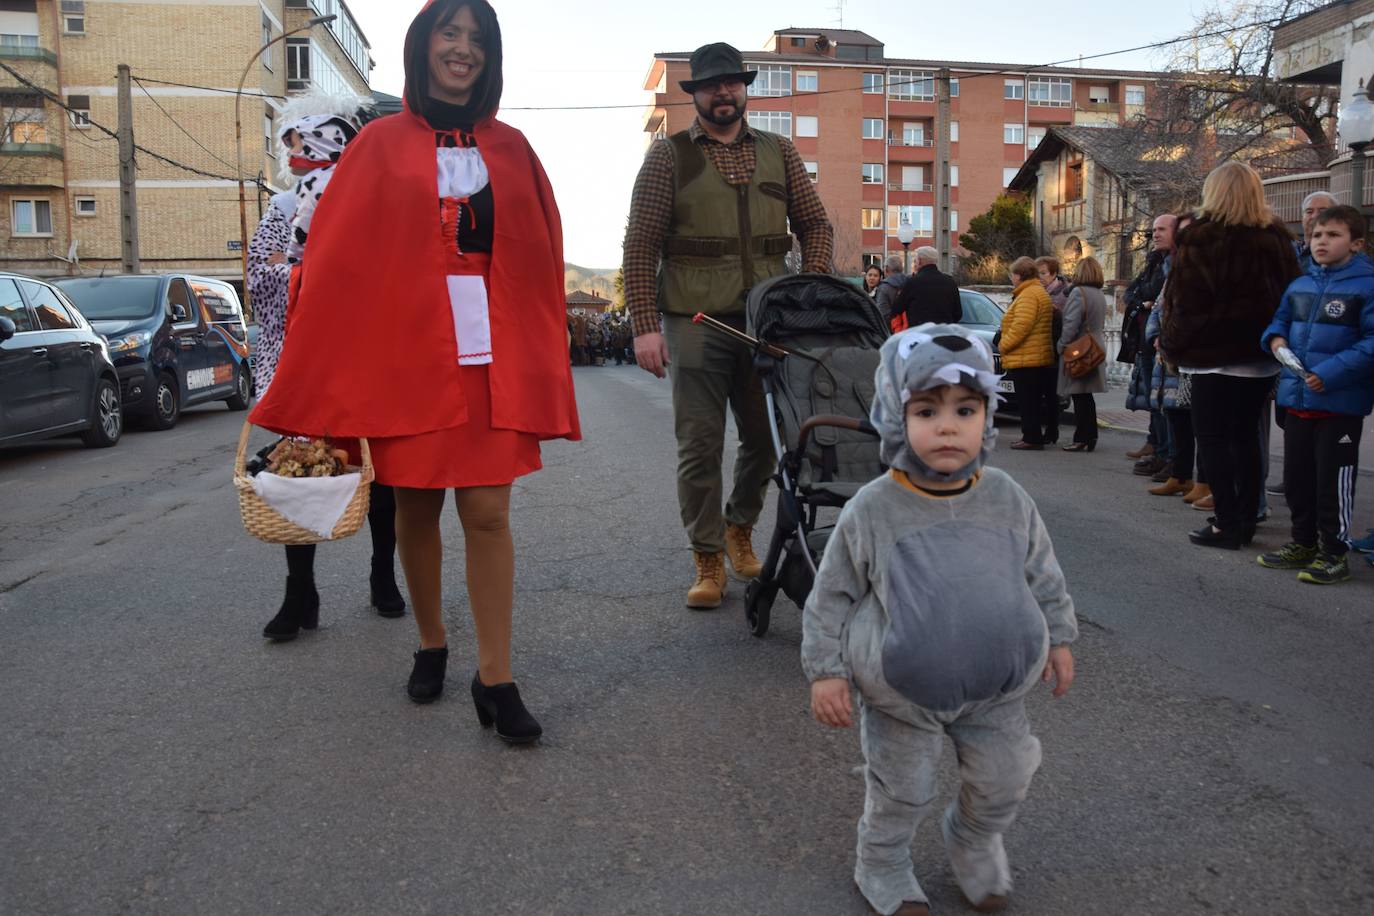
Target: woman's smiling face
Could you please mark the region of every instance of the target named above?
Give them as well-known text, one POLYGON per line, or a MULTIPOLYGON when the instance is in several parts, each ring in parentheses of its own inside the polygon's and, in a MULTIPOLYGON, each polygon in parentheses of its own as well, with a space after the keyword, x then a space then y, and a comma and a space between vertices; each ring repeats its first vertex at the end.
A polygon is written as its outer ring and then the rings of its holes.
POLYGON ((436 26, 430 35, 428 59, 429 65, 429 95, 439 101, 460 105, 468 103, 485 66, 485 54, 475 18, 470 7, 464 5, 448 22, 436 26))

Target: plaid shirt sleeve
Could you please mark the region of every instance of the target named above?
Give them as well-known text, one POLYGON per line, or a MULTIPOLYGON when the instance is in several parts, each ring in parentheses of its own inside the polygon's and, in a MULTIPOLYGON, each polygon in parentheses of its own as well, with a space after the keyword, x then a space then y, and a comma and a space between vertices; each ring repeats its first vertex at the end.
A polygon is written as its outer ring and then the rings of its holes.
POLYGON ((625 302, 631 316, 633 334, 637 336, 661 331, 657 303, 657 273, 664 242, 669 230, 674 197, 672 152, 667 141, 657 141, 650 146, 634 184, 627 228, 623 248, 623 282, 625 302))
POLYGON ((788 198, 788 217, 791 230, 798 238, 801 248, 803 272, 829 273, 832 269, 833 253, 833 228, 817 192, 794 145, 785 138, 781 138, 784 159, 788 198))

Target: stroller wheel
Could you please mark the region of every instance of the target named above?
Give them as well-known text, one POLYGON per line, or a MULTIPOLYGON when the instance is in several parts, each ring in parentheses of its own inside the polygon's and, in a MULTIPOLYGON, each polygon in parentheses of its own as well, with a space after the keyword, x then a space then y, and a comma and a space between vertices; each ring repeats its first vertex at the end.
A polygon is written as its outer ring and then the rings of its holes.
POLYGON ((767 633, 770 624, 771 608, 776 597, 778 589, 776 585, 770 585, 757 578, 753 578, 746 587, 745 600, 746 619, 753 636, 762 637, 767 633))

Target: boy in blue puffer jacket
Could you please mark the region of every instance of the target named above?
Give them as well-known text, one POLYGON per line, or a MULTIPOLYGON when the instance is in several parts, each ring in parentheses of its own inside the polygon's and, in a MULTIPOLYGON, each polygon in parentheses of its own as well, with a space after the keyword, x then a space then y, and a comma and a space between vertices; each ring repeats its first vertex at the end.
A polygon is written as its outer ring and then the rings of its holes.
POLYGON ((1281 348, 1288 348, 1306 370, 1304 376, 1286 364, 1279 383, 1278 402, 1286 408, 1284 473, 1285 491, 1292 518, 1292 543, 1257 559, 1261 566, 1282 569, 1301 569, 1299 580, 1316 584, 1333 584, 1350 577, 1347 563, 1358 454, 1363 418, 1374 409, 1374 264, 1363 252, 1366 225, 1362 214, 1350 206, 1337 206, 1322 211, 1315 219, 1311 247, 1314 264, 1308 273, 1292 281, 1270 326, 1262 334, 1262 345, 1285 363, 1281 348))

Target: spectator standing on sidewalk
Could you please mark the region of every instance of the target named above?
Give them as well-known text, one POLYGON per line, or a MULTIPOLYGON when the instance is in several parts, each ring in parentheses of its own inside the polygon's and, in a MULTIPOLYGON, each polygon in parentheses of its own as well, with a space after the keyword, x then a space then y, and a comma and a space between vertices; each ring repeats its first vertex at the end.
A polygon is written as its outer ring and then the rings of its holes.
POLYGON ((1285 365, 1280 378, 1278 400, 1288 413, 1284 430, 1284 480, 1292 521, 1292 543, 1258 558, 1259 565, 1279 569, 1300 569, 1298 580, 1315 584, 1333 584, 1349 578, 1348 564, 1359 447, 1364 417, 1374 409, 1374 262, 1364 255, 1365 217, 1354 207, 1337 206, 1318 213, 1309 240, 1314 267, 1291 283, 1270 326, 1264 331, 1263 342, 1278 358, 1280 349, 1288 346, 1307 371, 1304 376, 1285 365))
POLYGON ((938 252, 934 247, 922 246, 915 251, 916 270, 907 278, 896 299, 890 319, 894 331, 927 323, 958 324, 962 318, 962 307, 958 284, 953 278, 941 272, 938 267, 938 252))
POLYGON ((1100 263, 1091 256, 1080 259, 1075 268, 1072 286, 1068 294, 1063 314, 1063 327, 1058 344, 1060 355, 1057 394, 1069 396, 1072 400, 1075 422, 1073 443, 1063 447, 1065 451, 1094 451, 1098 433, 1094 393, 1106 392, 1105 361, 1085 376, 1072 378, 1062 356, 1071 343, 1086 334, 1091 334, 1102 347, 1107 305, 1102 289, 1105 279, 1100 263))
POLYGON ((1253 539, 1263 486, 1259 423, 1278 365, 1256 342, 1273 317, 1286 286, 1299 272, 1290 234, 1267 206, 1259 174, 1242 162, 1230 161, 1213 170, 1205 181, 1197 218, 1182 234, 1171 266, 1160 344, 1165 358, 1193 374, 1192 401, 1195 433, 1209 477, 1216 508, 1216 522, 1189 534, 1194 544, 1235 550, 1253 539))
POLYGON ((903 260, 900 256, 891 255, 885 259, 883 268, 885 276, 877 288, 875 300, 881 315, 890 320, 895 313, 895 304, 899 294, 908 278, 903 271, 903 260))
POLYGON ((1166 276, 1165 261, 1174 247, 1176 217, 1172 214, 1162 214, 1153 220, 1151 250, 1144 269, 1128 287, 1125 295, 1126 309, 1122 327, 1123 353, 1130 356, 1133 366, 1125 407, 1131 410, 1150 411, 1149 431, 1145 445, 1127 455, 1138 460, 1134 472, 1142 476, 1150 476, 1162 469, 1170 456, 1170 445, 1167 425, 1161 412, 1151 409, 1149 387, 1153 374, 1154 350, 1146 345, 1146 328, 1149 316, 1163 288, 1166 276))
POLYGON ((624 248, 625 300, 632 316, 637 364, 658 378, 670 375, 678 453, 677 488, 681 517, 694 553, 695 577, 686 598, 688 608, 718 608, 726 587, 725 553, 737 577, 752 578, 762 569, 750 540, 775 463, 767 412, 749 348, 730 337, 693 322, 692 315, 702 311, 743 331, 748 288, 785 270, 794 232, 801 243, 803 272, 827 272, 831 266, 834 231, 796 148, 785 138, 749 127, 745 121, 746 88, 758 74, 746 69, 739 50, 719 42, 698 48, 690 58, 691 77, 680 84, 693 98, 697 116, 690 127, 651 145, 634 185, 624 248), (727 407, 732 411, 740 437, 732 491, 722 511, 722 465, 727 407))
POLYGON ((1052 301, 1037 277, 1035 261, 1028 257, 1019 257, 1010 266, 1010 277, 1014 287, 1013 300, 1003 316, 998 344, 1007 376, 1012 380, 1021 418, 1022 439, 1009 447, 1016 450, 1043 450, 1045 444, 1043 415, 1047 388, 1054 392, 1058 372, 1051 332, 1053 309, 1052 301))
POLYGON ((870 264, 865 270, 863 277, 864 279, 864 291, 870 298, 876 302, 879 287, 883 278, 883 272, 881 267, 876 264, 870 264))

